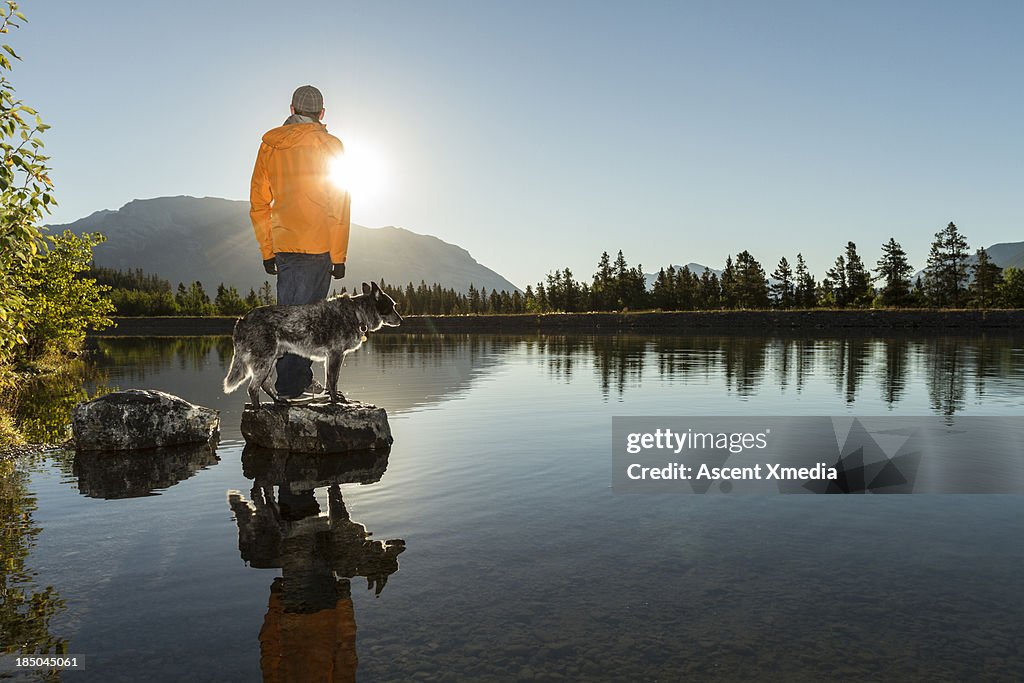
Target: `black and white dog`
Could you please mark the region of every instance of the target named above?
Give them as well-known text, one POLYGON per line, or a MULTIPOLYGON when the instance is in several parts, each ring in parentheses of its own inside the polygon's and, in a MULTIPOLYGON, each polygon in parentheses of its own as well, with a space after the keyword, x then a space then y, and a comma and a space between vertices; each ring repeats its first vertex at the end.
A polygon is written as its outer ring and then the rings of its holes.
POLYGON ((369 285, 363 282, 362 294, 350 297, 346 294, 315 303, 303 305, 274 305, 255 308, 237 321, 233 333, 234 352, 229 370, 222 386, 227 394, 233 391, 249 378, 248 394, 253 408, 259 408, 259 392, 261 387, 276 399, 276 395, 266 383, 278 358, 288 352, 327 364, 326 385, 332 404, 339 401, 337 386, 340 370, 346 355, 360 348, 367 332, 377 331, 383 326, 398 327, 402 320, 395 307, 395 301, 375 284, 369 285))

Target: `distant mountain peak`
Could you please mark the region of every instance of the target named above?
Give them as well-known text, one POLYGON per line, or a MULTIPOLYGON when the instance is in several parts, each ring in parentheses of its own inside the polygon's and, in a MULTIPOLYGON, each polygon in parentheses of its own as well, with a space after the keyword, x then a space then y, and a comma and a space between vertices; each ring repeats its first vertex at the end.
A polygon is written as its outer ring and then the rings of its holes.
MULTIPOLYGON (((218 198, 180 195, 132 200, 117 210, 101 210, 68 224, 49 226, 58 231, 68 228, 77 234, 101 231, 108 239, 94 250, 97 265, 125 270, 138 268, 176 283, 200 281, 208 292, 213 292, 219 283, 235 287, 243 294, 269 280, 263 269, 259 249, 249 220, 249 202, 218 198)), ((392 226, 369 228, 352 224, 346 278, 332 284, 339 289, 346 284, 350 289, 363 281, 381 281, 400 286, 423 281, 466 292, 472 283, 478 289, 516 291, 517 287, 499 274, 476 261, 468 250, 431 235, 420 234, 403 227, 392 226)))

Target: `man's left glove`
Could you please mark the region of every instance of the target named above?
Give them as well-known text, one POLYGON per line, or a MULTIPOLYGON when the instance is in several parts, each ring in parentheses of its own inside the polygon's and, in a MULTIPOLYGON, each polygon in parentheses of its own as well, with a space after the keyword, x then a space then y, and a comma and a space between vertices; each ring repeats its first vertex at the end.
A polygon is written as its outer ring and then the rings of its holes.
POLYGON ((332 273, 332 277, 335 279, 340 279, 344 278, 345 274, 345 266, 344 262, 339 264, 333 264, 332 273))
POLYGON ((276 257, 265 260, 263 262, 264 267, 267 274, 273 275, 277 275, 276 257))

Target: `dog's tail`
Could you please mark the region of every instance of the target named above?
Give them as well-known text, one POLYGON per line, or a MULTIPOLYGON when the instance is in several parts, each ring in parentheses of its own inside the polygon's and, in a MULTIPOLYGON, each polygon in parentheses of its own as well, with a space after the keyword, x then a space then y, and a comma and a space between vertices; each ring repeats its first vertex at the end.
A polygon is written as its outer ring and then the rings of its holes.
POLYGON ((244 364, 239 362, 237 353, 233 353, 231 362, 228 373, 223 382, 223 388, 225 393, 230 393, 237 389, 247 378, 247 373, 243 368, 244 364))

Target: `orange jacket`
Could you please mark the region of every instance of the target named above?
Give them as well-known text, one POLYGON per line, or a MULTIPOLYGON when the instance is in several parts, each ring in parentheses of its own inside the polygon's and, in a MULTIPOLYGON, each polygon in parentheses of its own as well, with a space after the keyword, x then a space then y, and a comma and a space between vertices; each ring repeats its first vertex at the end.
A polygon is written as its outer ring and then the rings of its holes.
POLYGON ((264 260, 270 259, 278 252, 319 253, 330 252, 332 263, 346 263, 350 226, 350 194, 331 183, 329 172, 331 160, 345 152, 341 141, 328 133, 325 126, 316 122, 285 125, 272 129, 263 136, 251 180, 250 215, 264 260))

